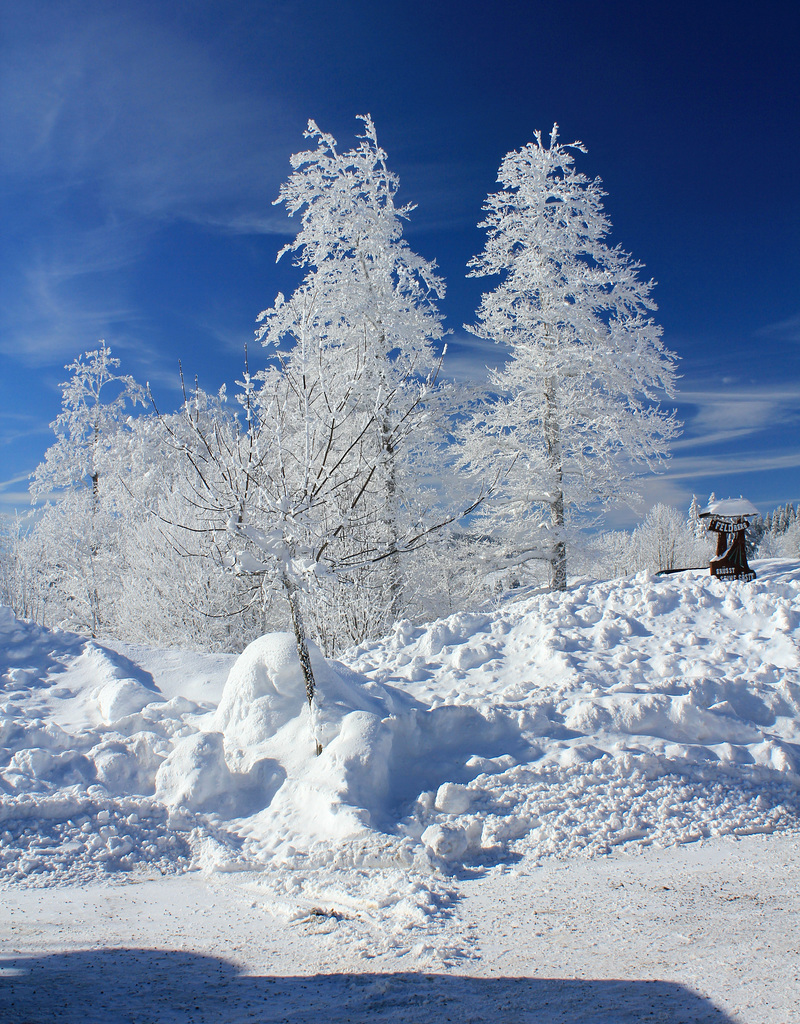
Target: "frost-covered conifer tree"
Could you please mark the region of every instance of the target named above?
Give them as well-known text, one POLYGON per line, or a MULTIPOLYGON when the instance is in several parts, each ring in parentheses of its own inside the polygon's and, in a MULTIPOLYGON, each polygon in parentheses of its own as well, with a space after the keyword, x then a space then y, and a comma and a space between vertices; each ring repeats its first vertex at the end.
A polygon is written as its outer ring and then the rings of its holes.
POLYGON ((501 190, 488 196, 482 225, 488 235, 484 251, 470 261, 471 276, 501 275, 500 284, 483 296, 472 332, 508 347, 510 359, 491 379, 496 399, 486 403, 468 426, 464 460, 473 469, 502 461, 509 467, 500 499, 489 510, 497 529, 504 528, 520 560, 541 556, 550 561, 552 587, 564 590, 567 580, 567 528, 578 514, 595 513, 630 494, 628 483, 637 466, 655 467, 668 453, 668 442, 679 429, 674 417, 657 408, 657 399, 674 394, 675 358, 662 344, 661 331, 650 315, 656 308, 651 296, 653 283, 639 280, 640 267, 625 251, 606 242, 611 223, 603 210, 601 182, 576 171, 574 152, 586 152, 581 144, 561 145, 555 125, 547 146, 538 132, 533 142, 505 156, 498 174, 501 190))
MULTIPOLYGON (((345 402, 359 414, 349 419, 353 430, 360 431, 364 413, 370 421, 368 435, 358 441, 377 465, 363 504, 378 512, 362 521, 380 536, 363 537, 367 548, 381 543, 389 552, 381 568, 382 585, 379 594, 374 571, 360 581, 371 591, 369 605, 383 621, 371 623, 368 631, 379 629, 400 612, 402 572, 399 538, 407 530, 416 495, 414 464, 429 415, 430 393, 440 359, 433 344, 444 335, 436 303, 445 290, 434 264, 414 253, 402 237, 402 223, 414 207, 395 205, 399 181, 386 165, 386 152, 379 146, 373 121, 367 114, 357 147, 340 153, 335 139, 310 121, 306 135, 317 147, 291 157, 294 170, 275 201, 302 220, 298 236, 278 254, 294 253, 296 265, 306 271, 302 282, 289 301, 280 294, 271 308, 261 313, 258 335, 263 344, 286 350, 285 364, 293 374, 299 359, 306 381, 312 374, 335 406, 345 402), (420 385, 429 392, 420 402, 420 385)), ((343 433, 337 443, 348 444, 343 433)))
POLYGON ((784 508, 779 506, 773 512, 771 530, 773 536, 779 536, 784 533, 787 525, 784 508))
MULTIPOLYGON (((758 533, 752 530, 752 524, 758 520, 751 520, 748 524, 748 542, 752 531, 752 542, 758 545, 756 557, 796 557, 800 551, 800 517, 794 505, 790 502, 783 506, 776 507, 763 521, 763 529, 758 533)), ((749 546, 747 555, 751 554, 749 546)))
POLYGON ((688 513, 688 519, 694 536, 698 539, 705 538, 707 531, 704 523, 700 518, 701 506, 697 496, 693 493, 688 513))

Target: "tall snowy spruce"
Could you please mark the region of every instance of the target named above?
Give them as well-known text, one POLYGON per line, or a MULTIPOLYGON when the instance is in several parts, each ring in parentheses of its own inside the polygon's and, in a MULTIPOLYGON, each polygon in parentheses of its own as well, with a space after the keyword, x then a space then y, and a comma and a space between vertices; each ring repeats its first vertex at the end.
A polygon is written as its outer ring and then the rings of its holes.
POLYGON ((308 405, 316 418, 337 409, 337 425, 349 422, 352 436, 342 429, 336 438, 342 452, 356 440, 360 453, 375 468, 359 502, 363 515, 352 518, 331 544, 369 552, 385 551, 378 567, 365 558, 363 568, 351 571, 349 588, 328 590, 327 614, 340 618, 339 630, 353 642, 380 632, 400 614, 403 586, 403 538, 414 531, 419 505, 417 468, 432 420, 433 387, 441 357, 433 344, 444 336, 437 304, 445 288, 432 263, 413 252, 403 238, 403 222, 415 207, 395 205, 399 179, 389 170, 370 115, 364 115, 364 130, 356 147, 340 153, 335 139, 310 121, 306 134, 317 146, 292 157, 293 171, 276 200, 302 221, 298 235, 278 255, 292 254, 305 276, 289 300, 282 295, 261 315, 258 335, 263 344, 282 352, 284 372, 301 380, 311 395, 324 393, 326 402, 308 405))
POLYGON ((675 356, 662 345, 660 327, 653 321, 652 283, 639 280, 640 263, 606 241, 611 225, 603 209, 601 179, 591 179, 575 170, 574 152, 586 152, 582 144, 561 145, 555 124, 547 146, 538 131, 533 142, 505 156, 497 178, 503 189, 488 196, 485 206, 487 239, 484 251, 470 261, 470 276, 502 275, 499 285, 483 296, 472 333, 507 346, 510 358, 491 378, 493 397, 477 411, 465 432, 465 463, 473 470, 505 464, 506 474, 495 504, 485 511, 493 517, 492 531, 503 539, 509 564, 544 558, 550 564, 551 586, 560 591, 567 587, 567 532, 583 517, 596 516, 614 502, 631 498, 630 480, 643 467, 654 468, 668 456, 669 441, 680 429, 674 415, 658 408, 658 398, 674 396, 675 356))

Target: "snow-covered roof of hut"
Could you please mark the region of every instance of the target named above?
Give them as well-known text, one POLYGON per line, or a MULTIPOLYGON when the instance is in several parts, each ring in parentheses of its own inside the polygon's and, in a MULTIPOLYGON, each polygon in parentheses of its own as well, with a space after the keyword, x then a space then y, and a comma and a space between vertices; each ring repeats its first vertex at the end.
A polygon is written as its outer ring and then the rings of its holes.
POLYGON ((747 516, 758 515, 758 509, 746 499, 740 497, 712 501, 699 515, 702 516, 710 516, 714 515, 728 517, 747 516))

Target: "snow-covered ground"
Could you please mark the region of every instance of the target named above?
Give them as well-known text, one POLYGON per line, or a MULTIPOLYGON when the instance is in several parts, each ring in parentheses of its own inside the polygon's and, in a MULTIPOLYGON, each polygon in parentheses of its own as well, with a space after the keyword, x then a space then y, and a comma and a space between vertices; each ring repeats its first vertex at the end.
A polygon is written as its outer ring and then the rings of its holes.
POLYGON ((0 1021, 35 1021, 443 1020, 789 1022, 800 1003, 800 856, 800 566, 774 559, 757 564, 754 584, 723 584, 702 572, 578 585, 564 595, 524 595, 491 612, 460 613, 422 628, 399 622, 391 636, 351 652, 344 663, 315 658, 321 702, 312 722, 290 636, 275 635, 254 642, 239 658, 158 651, 41 629, 0 610, 0 873, 3 886, 0 1021))

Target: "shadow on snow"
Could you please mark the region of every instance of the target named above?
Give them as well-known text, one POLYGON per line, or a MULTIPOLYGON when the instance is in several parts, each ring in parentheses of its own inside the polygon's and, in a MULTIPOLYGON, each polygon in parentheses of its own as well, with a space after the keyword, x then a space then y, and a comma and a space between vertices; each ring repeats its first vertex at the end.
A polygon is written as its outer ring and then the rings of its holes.
POLYGON ((71 1024, 119 1024, 131 1022, 197 1024, 235 1024, 289 1021, 293 1023, 354 1021, 441 1024, 448 1021, 501 1024, 638 1024, 645 1020, 667 1024, 733 1024, 732 1019, 706 999, 677 983, 661 981, 528 978, 509 977, 481 978, 425 973, 370 973, 299 976, 242 976, 235 965, 221 958, 185 952, 138 949, 104 949, 0 960, 0 1020, 9 1024, 71 1024))

